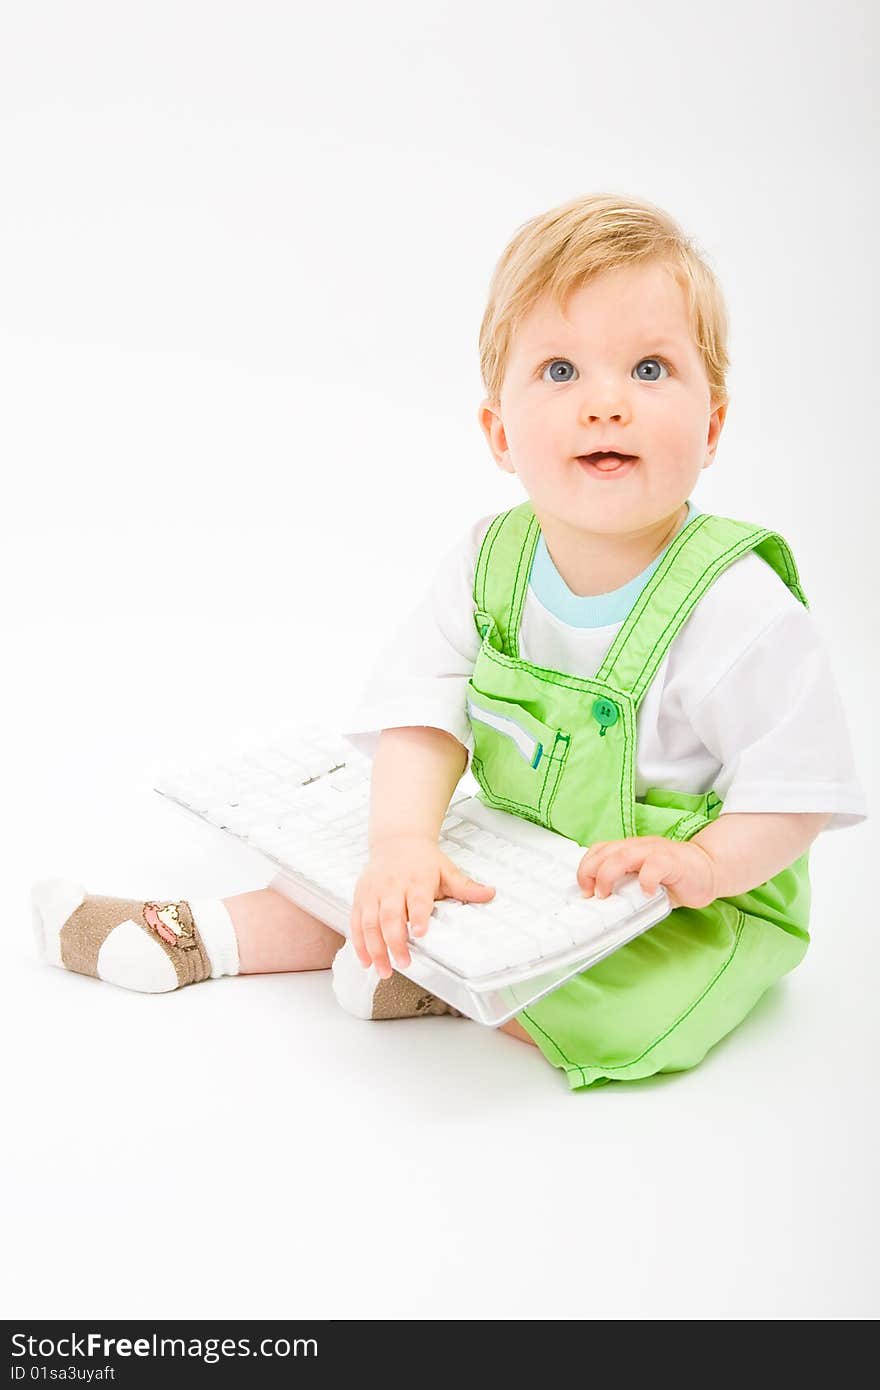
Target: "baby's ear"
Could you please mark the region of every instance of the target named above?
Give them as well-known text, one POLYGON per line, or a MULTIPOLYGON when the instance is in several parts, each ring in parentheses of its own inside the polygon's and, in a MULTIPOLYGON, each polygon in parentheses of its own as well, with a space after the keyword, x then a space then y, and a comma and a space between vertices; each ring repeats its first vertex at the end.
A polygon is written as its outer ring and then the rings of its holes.
POLYGON ((502 470, 511 473, 515 471, 509 457, 509 450, 499 405, 487 398, 481 402, 478 412, 478 420, 485 435, 494 459, 502 470))
POLYGON ((717 406, 710 415, 707 442, 708 455, 706 461, 702 466, 704 470, 715 461, 715 456, 719 440, 726 416, 729 402, 717 406))

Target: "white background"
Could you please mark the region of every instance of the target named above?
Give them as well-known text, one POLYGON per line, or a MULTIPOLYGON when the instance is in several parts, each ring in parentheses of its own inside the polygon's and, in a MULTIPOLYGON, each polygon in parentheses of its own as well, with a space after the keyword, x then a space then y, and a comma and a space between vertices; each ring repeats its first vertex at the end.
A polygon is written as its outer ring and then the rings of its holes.
POLYGON ((435 561, 475 518, 523 500, 518 481, 496 470, 480 430, 477 336, 491 270, 514 229, 539 212, 584 192, 617 191, 659 202, 694 236, 722 279, 732 318, 731 406, 717 461, 693 494, 698 507, 779 529, 792 545, 812 609, 829 645, 870 800, 876 772, 876 183, 872 70, 877 11, 869 4, 748 3, 717 11, 697 3, 323 3, 13 3, 0 18, 0 316, 4 756, 2 1017, 8 1117, 3 1311, 18 1317, 870 1318, 880 1311, 871 1280, 876 1242, 877 920, 873 823, 819 837, 812 854, 814 943, 803 964, 691 1073, 573 1093, 535 1048, 460 1019, 417 1019, 371 1028, 337 1008, 326 972, 223 980, 154 998, 41 966, 30 934, 30 881, 59 874, 118 896, 226 895, 263 886, 270 875, 256 855, 171 812, 150 789, 155 762, 230 746, 247 731, 319 714, 336 728, 384 636, 428 583, 435 561))

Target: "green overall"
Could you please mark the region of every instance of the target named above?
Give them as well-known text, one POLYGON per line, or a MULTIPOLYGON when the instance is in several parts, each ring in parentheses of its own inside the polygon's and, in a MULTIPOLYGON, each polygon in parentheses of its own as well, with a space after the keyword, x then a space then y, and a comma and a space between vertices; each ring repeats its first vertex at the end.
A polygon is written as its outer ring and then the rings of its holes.
MULTIPOLYGON (((525 817, 585 845, 646 834, 686 841, 719 816, 723 803, 713 791, 701 794, 649 787, 641 799, 635 796, 636 712, 664 656, 706 589, 737 558, 754 549, 808 607, 787 542, 774 531, 700 512, 674 538, 614 640, 594 680, 534 665, 519 656, 519 632, 527 585, 541 526, 527 501, 496 517, 482 542, 474 577, 475 619, 482 644, 468 686, 468 706, 474 739, 472 770, 485 804, 525 817)), ((807 852, 790 866, 748 893, 716 900, 705 909, 677 908, 653 928, 517 1014, 517 1019, 552 1064, 563 1069, 572 1089, 691 1068, 747 1015, 767 988, 799 963, 807 950, 810 895, 807 852)))

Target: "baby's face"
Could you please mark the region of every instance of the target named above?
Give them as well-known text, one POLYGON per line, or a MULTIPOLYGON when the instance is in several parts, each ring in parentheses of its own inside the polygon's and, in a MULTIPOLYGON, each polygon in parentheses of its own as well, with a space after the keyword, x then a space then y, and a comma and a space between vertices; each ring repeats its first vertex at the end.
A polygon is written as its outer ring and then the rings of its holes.
POLYGON ((709 385, 701 355, 691 336, 685 292, 665 267, 656 263, 607 271, 572 294, 564 314, 545 295, 515 333, 499 403, 482 402, 479 418, 499 466, 519 476, 540 521, 551 518, 579 530, 617 535, 647 527, 673 515, 690 494, 701 470, 712 462, 727 407, 711 408, 709 385), (637 456, 636 461, 610 473, 583 463, 582 457, 602 448, 637 456))

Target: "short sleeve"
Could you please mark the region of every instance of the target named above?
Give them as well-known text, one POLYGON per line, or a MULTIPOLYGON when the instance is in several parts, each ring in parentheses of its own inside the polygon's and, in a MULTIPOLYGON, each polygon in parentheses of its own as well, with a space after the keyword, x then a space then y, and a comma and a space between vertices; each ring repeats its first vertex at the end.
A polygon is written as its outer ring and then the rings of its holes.
POLYGON ((699 738, 722 766, 714 787, 724 803, 723 813, 752 812, 833 813, 825 829, 841 828, 863 821, 868 815, 864 792, 857 774, 846 718, 823 639, 810 612, 800 604, 777 615, 726 671, 688 715, 699 738))
POLYGON ((455 545, 450 547, 439 562, 426 592, 384 644, 348 718, 344 735, 360 753, 374 757, 381 729, 428 725, 451 733, 468 751, 468 769, 473 748, 473 738, 467 713, 466 688, 480 648, 474 618, 473 585, 477 553, 494 516, 487 516, 474 523, 455 545))

